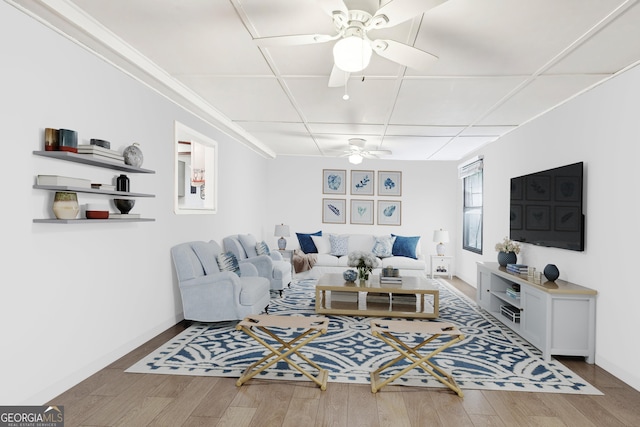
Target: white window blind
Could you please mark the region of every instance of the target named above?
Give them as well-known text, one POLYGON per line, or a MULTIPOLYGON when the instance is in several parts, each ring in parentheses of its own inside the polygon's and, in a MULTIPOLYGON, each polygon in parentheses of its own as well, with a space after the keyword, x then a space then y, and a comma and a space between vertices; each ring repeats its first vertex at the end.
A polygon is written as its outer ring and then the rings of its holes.
POLYGON ((470 161, 458 166, 458 174, 460 179, 462 179, 475 174, 483 170, 483 156, 478 156, 470 161))

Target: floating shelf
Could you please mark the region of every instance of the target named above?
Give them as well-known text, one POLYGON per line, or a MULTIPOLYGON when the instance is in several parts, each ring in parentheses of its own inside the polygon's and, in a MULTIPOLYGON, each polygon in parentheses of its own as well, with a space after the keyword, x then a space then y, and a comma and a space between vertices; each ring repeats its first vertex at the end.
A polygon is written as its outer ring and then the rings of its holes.
POLYGON ((94 166, 103 167, 115 170, 124 171, 134 173, 144 173, 155 174, 155 171, 147 169, 135 167, 114 161, 103 160, 97 159, 88 155, 79 154, 65 151, 33 151, 34 155, 57 159, 90 165, 94 166))
POLYGON ((102 223, 106 222, 113 223, 141 222, 152 222, 156 220, 152 218, 133 218, 129 219, 125 218, 113 219, 89 219, 79 218, 77 219, 33 219, 33 223, 48 223, 65 224, 88 223, 102 223))
POLYGON ((129 197, 156 197, 152 194, 126 192, 114 190, 105 190, 83 187, 56 186, 44 185, 33 185, 33 189, 37 189, 55 191, 65 191, 70 192, 89 193, 100 194, 120 196, 116 198, 129 197))

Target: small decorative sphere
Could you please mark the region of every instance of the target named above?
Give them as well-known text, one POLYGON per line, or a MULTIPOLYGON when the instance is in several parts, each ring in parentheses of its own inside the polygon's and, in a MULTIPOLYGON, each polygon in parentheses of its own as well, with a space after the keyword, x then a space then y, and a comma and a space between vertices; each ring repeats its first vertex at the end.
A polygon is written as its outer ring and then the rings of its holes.
POLYGON ((351 269, 344 271, 343 276, 344 280, 348 282, 353 282, 357 279, 358 275, 358 274, 355 270, 351 269))
POLYGON ((554 282, 559 276, 559 271, 555 264, 547 264, 544 269, 543 272, 548 281, 554 282))
POLYGON ((138 143, 134 143, 124 149, 123 154, 125 164, 136 167, 140 167, 143 162, 143 154, 140 148, 138 143))

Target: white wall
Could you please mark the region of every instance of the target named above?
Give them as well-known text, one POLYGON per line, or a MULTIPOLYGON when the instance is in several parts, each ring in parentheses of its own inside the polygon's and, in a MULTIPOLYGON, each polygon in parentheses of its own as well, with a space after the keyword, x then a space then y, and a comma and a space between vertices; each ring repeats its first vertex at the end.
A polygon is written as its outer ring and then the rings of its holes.
MULTIPOLYGON (((261 214, 267 201, 265 180, 251 178, 267 174, 267 160, 240 145, 96 57, 3 2, 0 2, 0 116, 2 121, 3 163, 0 176, 5 188, 1 226, 3 240, 2 283, 0 290, 0 379, 0 404, 42 404, 181 319, 181 306, 169 252, 171 245, 188 240, 218 240, 232 232, 260 232, 261 214), (133 211, 157 219, 154 223, 104 224, 34 224, 31 219, 51 216, 52 193, 32 188, 37 174, 53 174, 89 178, 96 182, 110 182, 119 172, 34 156, 31 151, 43 149, 43 134, 46 127, 77 129, 81 144, 94 137, 111 141, 113 149, 121 149, 135 141, 140 143, 145 157, 143 167, 157 171, 153 175, 128 174, 133 192, 157 194, 156 198, 138 199, 133 211), (219 211, 217 215, 174 215, 173 210, 173 126, 176 119, 219 142, 219 180, 219 211)), ((107 203, 110 197, 79 194, 80 203, 107 203)))
MULTIPOLYGON (((436 243, 432 242, 433 230, 442 228, 449 230, 451 239, 455 240, 459 226, 455 212, 456 200, 461 196, 457 191, 457 164, 452 162, 442 162, 432 163, 365 159, 361 165, 351 165, 346 158, 294 157, 281 156, 268 164, 269 196, 269 207, 265 214, 265 231, 271 245, 276 246, 276 237, 272 236, 275 224, 284 223, 290 225, 291 237, 287 239, 288 243, 287 248, 299 248, 295 233, 299 232, 306 233, 321 230, 326 233, 369 233, 379 235, 391 233, 410 236, 420 235, 422 251, 425 255, 434 254, 436 243), (322 183, 323 169, 342 169, 347 171, 347 180, 350 184, 350 170, 375 170, 376 192, 374 196, 351 196, 348 188, 346 195, 327 195, 322 193, 322 183), (349 207, 351 199, 374 200, 377 206, 377 200, 389 200, 396 199, 401 201, 402 218, 400 226, 377 226, 377 214, 374 225, 351 225, 349 219, 349 207), (322 198, 341 198, 347 201, 347 224, 322 224, 322 198), (402 193, 401 197, 377 196, 377 171, 402 171, 402 193)), ((448 245, 447 254, 453 254, 453 247, 448 245)))
POLYGON ((640 366, 637 361, 640 345, 629 333, 640 321, 638 306, 640 291, 635 272, 635 245, 640 238, 637 215, 639 210, 638 169, 635 164, 640 154, 638 139, 638 112, 640 108, 640 67, 636 67, 578 97, 479 151, 484 157, 484 254, 478 255, 457 249, 458 275, 469 283, 476 284, 476 261, 497 261, 494 245, 509 233, 509 178, 579 161, 585 162, 585 187, 586 251, 580 252, 523 245, 518 261, 542 270, 547 263, 557 264, 562 279, 597 290, 596 363, 635 388, 640 390, 640 366))

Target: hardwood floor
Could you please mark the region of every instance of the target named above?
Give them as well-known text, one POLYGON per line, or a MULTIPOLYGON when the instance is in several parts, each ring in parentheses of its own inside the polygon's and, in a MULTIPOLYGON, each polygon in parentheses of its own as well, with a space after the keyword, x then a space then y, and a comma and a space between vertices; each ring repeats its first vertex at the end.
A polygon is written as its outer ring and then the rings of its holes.
MULTIPOLYGON (((310 382, 252 380, 241 387, 236 387, 234 378, 225 378, 125 373, 124 370, 183 330, 186 324, 182 323, 169 329, 81 383, 52 400, 49 404, 65 405, 65 427, 80 426, 234 426, 350 426, 578 426, 582 427, 625 426, 640 426, 640 393, 597 366, 586 364, 582 358, 558 358, 561 362, 603 392, 604 396, 470 390, 465 390, 463 399, 447 389, 431 389, 388 386, 376 394, 371 393, 370 385, 330 383, 324 392, 310 382)), ((455 277, 450 283, 475 300, 475 289, 455 277)))

